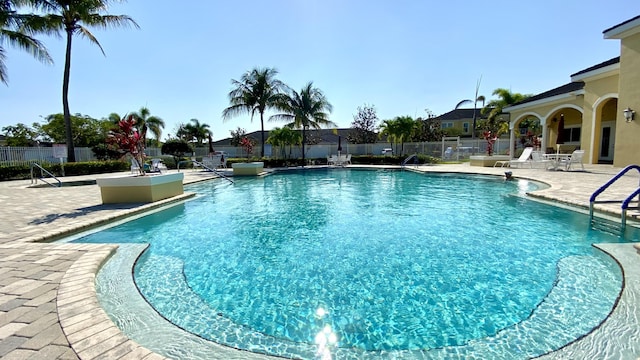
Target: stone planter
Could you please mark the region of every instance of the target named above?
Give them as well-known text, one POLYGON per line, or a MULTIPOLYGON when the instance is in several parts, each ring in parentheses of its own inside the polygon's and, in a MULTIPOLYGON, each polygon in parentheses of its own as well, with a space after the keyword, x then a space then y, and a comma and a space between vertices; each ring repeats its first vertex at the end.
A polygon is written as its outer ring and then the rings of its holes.
POLYGON ((153 202, 183 194, 183 185, 184 173, 172 173, 170 174, 165 174, 138 176, 117 177, 97 179, 97 183, 100 187, 103 204, 120 203, 144 203, 153 202))
POLYGON ((507 161, 511 159, 509 155, 494 155, 490 156, 486 155, 475 155, 470 157, 470 165, 473 166, 489 167, 493 167, 497 161, 507 161))
POLYGON ((251 162, 249 163, 233 163, 232 166, 234 176, 256 176, 264 172, 264 162, 251 162))

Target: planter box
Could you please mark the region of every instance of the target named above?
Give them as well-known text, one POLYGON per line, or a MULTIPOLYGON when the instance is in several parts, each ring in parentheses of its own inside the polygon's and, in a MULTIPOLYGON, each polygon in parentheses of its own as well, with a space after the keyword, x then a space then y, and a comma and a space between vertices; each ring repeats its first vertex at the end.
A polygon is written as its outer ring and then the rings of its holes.
POLYGON ((475 155, 470 157, 470 165, 473 166, 489 167, 493 167, 497 161, 507 161, 511 159, 509 155, 494 155, 490 156, 486 155, 475 155))
POLYGON ((256 176, 264 172, 264 162, 251 162, 249 163, 232 163, 233 173, 234 176, 256 176))
POLYGON ((120 203, 144 203, 153 202, 183 194, 183 185, 184 173, 173 173, 171 174, 165 174, 138 176, 117 177, 97 179, 97 183, 100 187, 103 204, 120 203))

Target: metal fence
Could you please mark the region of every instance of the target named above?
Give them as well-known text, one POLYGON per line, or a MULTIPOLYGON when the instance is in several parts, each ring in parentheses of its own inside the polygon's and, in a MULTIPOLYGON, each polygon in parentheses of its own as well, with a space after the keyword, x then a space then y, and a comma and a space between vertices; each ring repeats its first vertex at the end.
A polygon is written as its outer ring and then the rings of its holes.
MULTIPOLYGON (((446 160, 464 160, 475 154, 482 154, 486 153, 487 142, 481 139, 454 139, 435 142, 427 142, 396 144, 383 143, 365 144, 355 144, 343 143, 341 152, 345 154, 360 155, 381 155, 384 149, 392 149, 394 154, 400 155, 423 154, 446 160)), ((0 147, 0 165, 8 166, 29 166, 32 162, 45 163, 56 163, 62 161, 54 156, 54 151, 52 147, 0 147)), ((302 155, 301 146, 279 148, 265 145, 265 156, 272 158, 300 158, 302 155)), ((333 154, 337 154, 337 144, 319 144, 315 145, 306 145, 305 150, 305 158, 324 158, 333 154)), ((218 146, 214 150, 225 152, 228 158, 248 157, 243 148, 231 146, 218 146)), ((75 151, 76 161, 80 162, 97 160, 90 148, 76 147, 75 151)), ((508 140, 497 141, 494 145, 494 154, 505 154, 508 150, 508 140)), ((160 148, 146 148, 145 153, 150 157, 158 157, 162 155, 160 148)), ((194 155, 198 157, 208 155, 209 147, 196 148, 194 155)), ((252 157, 260 157, 260 146, 253 148, 252 157)))

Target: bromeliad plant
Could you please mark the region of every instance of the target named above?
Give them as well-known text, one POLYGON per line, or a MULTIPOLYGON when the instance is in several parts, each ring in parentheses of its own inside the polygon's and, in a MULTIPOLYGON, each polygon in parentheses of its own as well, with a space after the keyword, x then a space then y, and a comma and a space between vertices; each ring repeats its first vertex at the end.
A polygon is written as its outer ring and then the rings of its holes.
POLYGON ((146 134, 146 131, 140 131, 136 125, 136 120, 134 115, 126 115, 118 122, 118 126, 110 131, 107 140, 109 148, 118 152, 124 157, 129 154, 138 165, 139 175, 145 175, 144 167, 146 134))

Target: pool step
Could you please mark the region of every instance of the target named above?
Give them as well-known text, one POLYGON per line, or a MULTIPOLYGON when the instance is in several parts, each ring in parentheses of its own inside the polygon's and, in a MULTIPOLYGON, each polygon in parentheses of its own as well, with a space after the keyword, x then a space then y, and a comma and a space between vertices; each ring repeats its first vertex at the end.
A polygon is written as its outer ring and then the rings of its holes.
POLYGON ((616 236, 621 236, 624 230, 620 223, 615 222, 599 217, 594 217, 591 221, 591 229, 604 232, 616 236))

